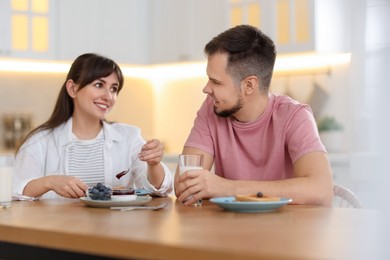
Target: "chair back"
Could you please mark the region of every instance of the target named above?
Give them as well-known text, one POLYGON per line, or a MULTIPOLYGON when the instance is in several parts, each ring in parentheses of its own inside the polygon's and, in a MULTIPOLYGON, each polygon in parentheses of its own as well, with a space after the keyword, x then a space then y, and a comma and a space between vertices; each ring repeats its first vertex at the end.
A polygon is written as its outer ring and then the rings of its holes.
POLYGON ((334 192, 333 207, 355 208, 362 208, 362 206, 358 197, 350 190, 343 186, 338 184, 334 184, 333 189, 334 192))

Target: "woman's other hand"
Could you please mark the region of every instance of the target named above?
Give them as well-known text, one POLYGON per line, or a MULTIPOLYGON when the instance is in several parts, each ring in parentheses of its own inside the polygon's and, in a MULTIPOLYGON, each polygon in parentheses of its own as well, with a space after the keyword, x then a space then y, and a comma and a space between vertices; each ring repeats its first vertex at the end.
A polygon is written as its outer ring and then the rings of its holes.
POLYGON ((78 178, 71 176, 62 176, 56 175, 58 176, 48 176, 49 178, 46 182, 50 190, 52 190, 62 197, 71 198, 79 198, 85 196, 88 186, 80 180, 78 178))

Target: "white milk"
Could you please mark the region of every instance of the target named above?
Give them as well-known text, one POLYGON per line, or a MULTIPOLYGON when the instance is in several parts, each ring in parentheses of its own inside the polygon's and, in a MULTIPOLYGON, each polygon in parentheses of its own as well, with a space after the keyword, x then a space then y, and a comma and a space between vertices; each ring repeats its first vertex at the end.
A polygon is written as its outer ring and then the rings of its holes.
POLYGON ((12 190, 11 192, 12 186, 12 174, 13 168, 11 167, 0 167, 0 208, 3 207, 9 207, 12 199, 12 190))
POLYGON ((200 166, 180 166, 179 169, 180 175, 181 175, 186 172, 192 170, 201 170, 204 168, 200 166))

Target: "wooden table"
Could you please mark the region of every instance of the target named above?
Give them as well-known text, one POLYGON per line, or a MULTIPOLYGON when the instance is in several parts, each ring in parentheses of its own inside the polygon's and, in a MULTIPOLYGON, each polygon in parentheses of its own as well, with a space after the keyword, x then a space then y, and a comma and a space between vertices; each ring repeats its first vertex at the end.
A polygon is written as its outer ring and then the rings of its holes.
POLYGON ((361 209, 335 209, 312 206, 289 205, 271 213, 241 213, 227 212, 207 200, 201 207, 183 206, 172 197, 154 199, 150 204, 170 203, 167 207, 158 211, 140 210, 123 212, 104 209, 87 207, 78 200, 63 199, 57 200, 44 200, 32 202, 14 202, 9 210, 0 210, 0 241, 15 244, 29 245, 40 248, 47 248, 86 254, 122 258, 173 259, 381 259, 382 249, 379 235, 382 221, 380 212, 361 209))

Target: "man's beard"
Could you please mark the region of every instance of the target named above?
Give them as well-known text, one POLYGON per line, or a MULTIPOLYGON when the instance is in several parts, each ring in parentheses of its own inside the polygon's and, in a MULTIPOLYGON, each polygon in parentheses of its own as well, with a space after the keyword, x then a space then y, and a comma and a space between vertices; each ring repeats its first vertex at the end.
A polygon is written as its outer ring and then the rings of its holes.
POLYGON ((239 97, 236 103, 232 108, 223 110, 219 112, 218 113, 216 107, 214 107, 214 112, 217 116, 225 118, 232 116, 237 112, 243 107, 243 104, 242 97, 239 97))

